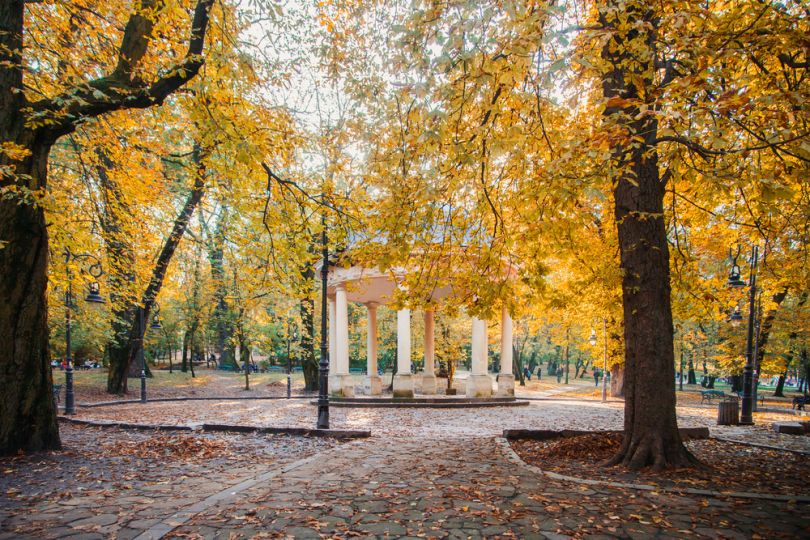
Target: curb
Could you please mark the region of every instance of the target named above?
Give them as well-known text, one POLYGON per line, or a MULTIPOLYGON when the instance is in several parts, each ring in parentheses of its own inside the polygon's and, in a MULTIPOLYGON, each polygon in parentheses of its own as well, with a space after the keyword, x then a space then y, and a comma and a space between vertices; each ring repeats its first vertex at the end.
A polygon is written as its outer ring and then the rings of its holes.
POLYGON ((495 441, 500 447, 508 461, 525 468, 535 473, 543 475, 553 479, 570 482, 582 485, 616 487, 614 488, 634 489, 643 491, 672 493, 680 495, 684 494, 724 498, 736 498, 785 502, 810 503, 810 496, 795 496, 759 493, 737 492, 726 492, 688 488, 674 488, 644 484, 639 484, 587 479, 546 471, 534 465, 528 464, 514 451, 506 438, 496 436, 495 441))
MULTIPOLYGON (((311 399, 312 396, 295 395, 288 398, 285 396, 249 396, 227 397, 182 397, 156 398, 148 399, 146 403, 157 402, 172 402, 195 401, 221 401, 244 400, 276 400, 299 399, 311 399)), ((138 404, 142 403, 139 398, 131 400, 121 400, 86 403, 77 403, 75 407, 86 408, 92 408, 108 406, 138 404)), ((64 406, 60 405, 60 409, 64 409, 64 406)))
MULTIPOLYGON (((600 434, 604 435, 609 434, 622 434, 623 430, 542 430, 520 429, 507 429, 503 431, 503 438, 508 440, 513 439, 546 440, 558 438, 572 437, 581 435, 600 434)), ((679 428, 679 432, 682 438, 687 439, 706 439, 710 438, 710 433, 709 428, 703 427, 695 427, 691 428, 679 428)))
POLYGON ((786 448, 758 443, 754 443, 746 441, 735 439, 719 436, 714 436, 711 438, 718 440, 743 445, 766 449, 793 453, 806 456, 810 455, 810 451, 786 448))
POLYGON ((339 439, 356 439, 367 438, 371 436, 371 431, 327 429, 314 429, 291 427, 267 427, 219 424, 179 425, 139 424, 109 421, 95 421, 59 416, 59 421, 71 424, 103 428, 114 428, 136 430, 165 431, 181 431, 188 432, 192 431, 215 432, 250 433, 263 434, 282 434, 315 437, 325 437, 339 439))
MULTIPOLYGON (((391 402, 387 403, 375 402, 366 403, 354 401, 355 402, 339 402, 330 400, 330 407, 349 408, 410 408, 433 409, 469 409, 499 407, 511 407, 528 406, 530 402, 521 400, 494 402, 481 402, 477 403, 473 402, 446 403, 414 402, 391 402)), ((317 401, 312 401, 311 404, 316 405, 317 401)))

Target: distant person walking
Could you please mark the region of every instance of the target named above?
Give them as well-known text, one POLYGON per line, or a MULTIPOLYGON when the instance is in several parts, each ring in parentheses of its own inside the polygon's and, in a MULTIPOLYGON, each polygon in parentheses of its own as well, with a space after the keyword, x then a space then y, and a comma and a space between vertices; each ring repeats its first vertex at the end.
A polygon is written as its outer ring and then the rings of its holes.
POLYGON ((563 369, 561 366, 557 368, 556 374, 558 385, 561 381, 562 377, 564 373, 563 369))
POLYGON ((531 373, 528 367, 524 367, 523 371, 524 373, 524 377, 528 380, 530 381, 531 379, 531 373))
POLYGON ((537 371, 537 380, 540 381, 542 376, 542 367, 540 366, 538 366, 537 371))
POLYGON ((597 386, 598 388, 600 376, 600 372, 598 368, 594 368, 593 375, 595 382, 595 386, 597 386))

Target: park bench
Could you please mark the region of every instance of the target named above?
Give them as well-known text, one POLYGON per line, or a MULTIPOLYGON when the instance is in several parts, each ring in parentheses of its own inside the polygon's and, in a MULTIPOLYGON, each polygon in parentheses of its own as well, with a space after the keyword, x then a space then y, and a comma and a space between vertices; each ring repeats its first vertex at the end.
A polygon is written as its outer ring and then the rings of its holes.
POLYGON ((810 396, 798 396, 793 398, 792 403, 792 409, 799 410, 804 410, 805 405, 810 404, 810 396))
POLYGON ((60 404, 60 395, 62 387, 62 384, 53 384, 52 387, 53 398, 56 405, 60 404))
POLYGON ((724 398, 726 394, 722 391, 716 390, 702 390, 701 393, 701 403, 707 402, 711 403, 713 399, 718 398, 724 398))
MULTIPOLYGON (((765 396, 762 394, 758 393, 757 396, 757 401, 758 399, 760 405, 764 407, 765 401, 765 396)), ((739 391, 737 392, 735 392, 735 393, 739 399, 743 399, 743 392, 739 391)))

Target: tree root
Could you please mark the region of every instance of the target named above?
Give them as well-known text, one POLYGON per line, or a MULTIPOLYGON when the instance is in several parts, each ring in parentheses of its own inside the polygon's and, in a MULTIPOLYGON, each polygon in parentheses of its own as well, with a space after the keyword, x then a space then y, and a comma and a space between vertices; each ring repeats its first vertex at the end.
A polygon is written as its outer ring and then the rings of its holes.
POLYGON ((625 436, 624 440, 620 449, 613 457, 603 463, 602 466, 613 466, 620 465, 635 471, 648 467, 654 472, 658 472, 668 469, 687 468, 708 469, 709 467, 701 462, 678 440, 666 446, 664 439, 660 434, 649 434, 641 437, 625 436))

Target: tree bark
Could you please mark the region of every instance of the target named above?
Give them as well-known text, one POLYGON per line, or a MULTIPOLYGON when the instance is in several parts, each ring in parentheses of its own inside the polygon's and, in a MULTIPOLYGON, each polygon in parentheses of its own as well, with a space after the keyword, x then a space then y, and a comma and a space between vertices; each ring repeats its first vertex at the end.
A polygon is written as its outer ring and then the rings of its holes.
POLYGON ((675 407, 674 358, 669 259, 663 205, 665 183, 661 181, 655 144, 658 126, 655 116, 640 114, 640 105, 650 98, 656 53, 655 14, 646 2, 610 0, 599 11, 600 23, 612 34, 602 51, 602 57, 611 68, 603 75, 602 86, 607 105, 604 115, 613 137, 612 159, 615 211, 621 259, 625 349, 625 406, 623 442, 619 451, 607 464, 622 464, 632 470, 652 465, 654 470, 698 464, 683 444, 678 430, 675 407))
MULTIPOLYGON (((16 200, 0 197, 0 241, 7 242, 0 250, 0 351, 0 433, 0 455, 11 455, 19 450, 30 451, 61 448, 52 391, 52 381, 48 348, 47 299, 48 238, 43 210, 40 205, 18 204, 16 200)), ((45 174, 47 155, 46 151, 31 163, 28 174, 35 178, 45 174)), ((17 174, 26 174, 22 167, 17 166, 17 174)))
POLYGON ((128 327, 126 345, 121 347, 117 356, 111 353, 107 392, 122 395, 126 390, 125 381, 127 377, 139 377, 141 368, 137 360, 140 347, 150 320, 150 314, 156 298, 162 287, 169 264, 187 228, 191 218, 205 191, 205 168, 203 156, 199 147, 195 144, 192 160, 195 169, 192 189, 183 207, 174 222, 172 230, 162 247, 148 284, 139 302, 143 307, 144 329, 140 327, 137 307, 134 311, 134 315, 127 323, 128 327))

